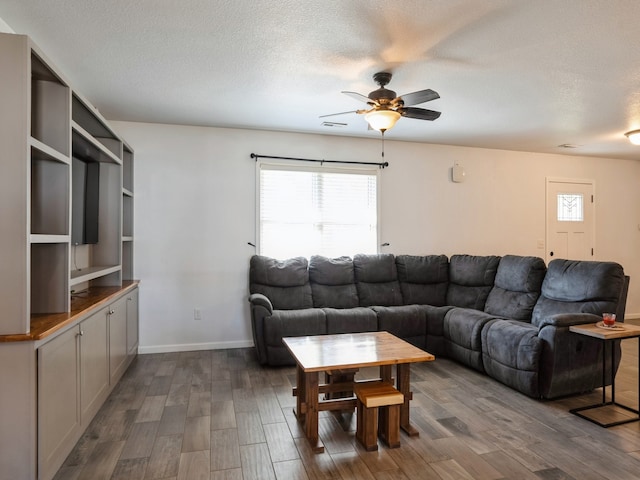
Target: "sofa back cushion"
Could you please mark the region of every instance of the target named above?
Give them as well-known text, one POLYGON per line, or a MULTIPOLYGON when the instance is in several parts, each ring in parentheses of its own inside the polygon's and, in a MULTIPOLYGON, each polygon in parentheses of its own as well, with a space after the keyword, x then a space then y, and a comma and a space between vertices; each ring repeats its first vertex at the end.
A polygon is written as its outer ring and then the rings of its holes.
POLYGON ((409 255, 398 255, 395 259, 404 305, 416 304, 437 306, 445 306, 446 297, 449 275, 449 264, 447 256, 443 255, 415 256, 409 255))
POLYGON ((447 305, 480 310, 484 310, 486 300, 493 286, 500 258, 499 256, 452 255, 449 262, 449 285, 446 300, 447 305))
POLYGON ((313 297, 313 303, 316 308, 353 308, 359 306, 359 300, 357 292, 353 262, 351 258, 345 256, 337 258, 331 258, 315 255, 311 257, 309 264, 309 276, 313 297))
POLYGON ((354 258, 355 275, 358 294, 360 302, 360 306, 387 306, 402 305, 402 296, 398 279, 395 259, 392 254, 379 254, 375 255, 356 254, 354 258))
POLYGON ((313 307, 311 287, 309 283, 308 262, 305 257, 297 257, 284 260, 279 260, 265 256, 255 255, 250 259, 250 293, 260 293, 268 297, 272 304, 274 309, 281 310, 289 310, 309 308, 313 307))
POLYGON ((555 314, 572 313, 591 313, 599 316, 604 312, 616 312, 620 298, 625 285, 625 276, 622 266, 614 262, 584 261, 557 259, 550 262, 542 285, 541 294, 533 310, 532 323, 539 326, 545 318, 555 314))
POLYGON ((546 270, 545 261, 539 257, 506 255, 500 259, 493 287, 490 292, 485 305, 485 312, 509 319, 530 322, 534 306, 539 297, 546 270))

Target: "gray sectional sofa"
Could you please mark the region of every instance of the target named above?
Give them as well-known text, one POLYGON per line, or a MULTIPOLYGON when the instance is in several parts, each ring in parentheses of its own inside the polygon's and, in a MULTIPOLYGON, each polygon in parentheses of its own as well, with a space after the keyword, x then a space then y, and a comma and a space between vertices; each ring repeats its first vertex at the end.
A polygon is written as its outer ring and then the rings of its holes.
POLYGON ((487 375, 531 397, 547 399, 589 391, 602 385, 602 342, 569 332, 569 325, 598 322, 603 312, 614 312, 623 320, 629 279, 619 264, 611 262, 552 260, 547 267, 541 258, 510 255, 503 256, 439 255, 421 256, 381 254, 334 258, 313 256, 309 261, 303 257, 281 260, 255 255, 250 260, 250 297, 252 329, 257 356, 262 365, 291 365, 295 363, 282 342, 282 337, 385 330, 435 355, 453 359, 487 375))

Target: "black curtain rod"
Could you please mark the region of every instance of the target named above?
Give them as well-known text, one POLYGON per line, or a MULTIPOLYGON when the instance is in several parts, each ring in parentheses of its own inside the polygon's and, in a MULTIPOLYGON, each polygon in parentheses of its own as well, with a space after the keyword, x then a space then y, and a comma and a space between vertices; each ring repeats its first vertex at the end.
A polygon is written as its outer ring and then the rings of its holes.
POLYGON ((257 160, 260 158, 271 159, 291 160, 295 161, 314 162, 323 164, 324 163, 352 164, 363 165, 373 165, 377 166, 382 169, 383 169, 389 166, 388 162, 379 163, 371 162, 342 161, 310 159, 289 157, 262 155, 251 153, 250 157, 257 160))

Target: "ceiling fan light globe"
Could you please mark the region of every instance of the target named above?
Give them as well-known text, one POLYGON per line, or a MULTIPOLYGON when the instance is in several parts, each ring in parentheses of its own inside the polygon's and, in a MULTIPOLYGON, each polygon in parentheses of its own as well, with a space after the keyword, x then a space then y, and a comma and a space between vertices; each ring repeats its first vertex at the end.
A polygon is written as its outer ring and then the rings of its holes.
POLYGON ((640 145, 640 130, 634 130, 626 133, 625 132, 625 136, 629 139, 630 143, 631 143, 635 145, 640 145))
POLYGON ((375 110, 370 112, 365 115, 365 119, 373 129, 383 132, 388 130, 392 128, 400 117, 401 115, 397 111, 391 110, 375 110))

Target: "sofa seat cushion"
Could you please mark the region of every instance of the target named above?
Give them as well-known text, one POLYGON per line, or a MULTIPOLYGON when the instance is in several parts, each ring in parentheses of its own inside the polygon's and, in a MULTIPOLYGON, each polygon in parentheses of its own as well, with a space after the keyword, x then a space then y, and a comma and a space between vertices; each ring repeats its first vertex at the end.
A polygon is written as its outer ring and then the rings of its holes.
POLYGON ((353 262, 350 257, 329 258, 321 256, 315 255, 311 257, 309 264, 309 279, 311 286, 313 297, 313 303, 315 308, 353 308, 359 306, 359 300, 357 292, 353 262))
POLYGON ((364 307, 357 307, 355 308, 344 309, 324 308, 323 310, 325 314, 328 334, 353 333, 373 331, 378 331, 378 322, 376 314, 372 309, 364 307))
POLYGON ((403 304, 402 296, 397 274, 395 259, 394 255, 390 254, 367 255, 363 254, 358 254, 354 256, 355 276, 360 305, 364 307, 381 305, 382 306, 394 306, 403 304))
POLYGON ((535 398, 539 397, 539 378, 544 342, 538 335, 538 328, 530 324, 511 320, 496 319, 487 323, 483 329, 481 336, 484 368, 487 374, 505 384, 527 395, 535 398))
POLYGON ((271 365, 290 365, 295 363, 292 356, 281 340, 285 337, 294 337, 312 335, 322 335, 327 333, 326 319, 324 311, 321 309, 310 308, 301 310, 275 310, 271 316, 265 317, 264 322, 264 331, 268 362, 271 365))
POLYGON ((378 322, 378 330, 382 331, 386 331, 420 348, 425 349, 425 337, 427 332, 425 311, 416 305, 390 307, 378 306, 371 307, 373 311, 377 314, 378 322))
POLYGON ((486 301, 485 312, 505 318, 530 322, 534 306, 540 294, 542 284, 546 271, 546 265, 540 257, 507 255, 500 260, 494 284, 486 301))
POLYGON ((444 306, 446 301, 446 295, 448 283, 449 262, 445 255, 430 255, 426 256, 398 255, 395 260, 404 304, 419 304, 437 306, 444 306))
POLYGON ((481 332, 484 326, 491 320, 497 317, 478 310, 456 307, 448 311, 445 315, 443 327, 447 356, 479 371, 484 372, 482 357, 481 332))

